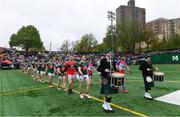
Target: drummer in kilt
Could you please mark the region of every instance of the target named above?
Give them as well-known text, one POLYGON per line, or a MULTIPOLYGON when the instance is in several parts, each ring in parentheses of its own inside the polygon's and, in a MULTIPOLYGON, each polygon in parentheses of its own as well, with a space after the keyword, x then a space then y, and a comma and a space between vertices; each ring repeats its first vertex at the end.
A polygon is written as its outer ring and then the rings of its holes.
POLYGON ((112 94, 117 94, 118 92, 117 88, 111 87, 111 71, 115 71, 115 62, 114 62, 110 59, 112 59, 112 51, 111 49, 107 49, 104 53, 105 53, 105 56, 102 60, 101 58, 99 69, 98 71, 101 72, 102 80, 102 84, 100 93, 105 95, 105 99, 103 104, 102 106, 104 111, 107 112, 116 112, 111 108, 110 103, 112 98, 112 94))
POLYGON ((152 77, 153 77, 153 73, 154 69, 152 65, 151 58, 150 56, 146 56, 145 59, 146 60, 142 62, 139 67, 139 70, 143 71, 142 72, 143 77, 144 81, 145 91, 144 98, 151 100, 153 100, 153 99, 150 94, 151 88, 152 87, 154 87, 154 83, 152 77))

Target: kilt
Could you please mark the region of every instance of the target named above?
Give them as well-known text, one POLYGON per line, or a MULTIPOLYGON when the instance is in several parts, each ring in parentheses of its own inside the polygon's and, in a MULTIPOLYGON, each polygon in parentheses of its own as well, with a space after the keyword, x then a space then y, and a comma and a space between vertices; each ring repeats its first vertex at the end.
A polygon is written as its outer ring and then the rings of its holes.
MULTIPOLYGON (((147 82, 146 77, 148 76, 143 76, 145 88, 155 87, 154 86, 154 82, 153 81, 151 82, 147 82)), ((151 78, 153 77, 151 76, 150 76, 151 78)))
POLYGON ((110 82, 110 77, 108 78, 102 77, 102 84, 100 94, 110 95, 111 94, 117 94, 118 92, 118 88, 116 87, 111 87, 110 82))

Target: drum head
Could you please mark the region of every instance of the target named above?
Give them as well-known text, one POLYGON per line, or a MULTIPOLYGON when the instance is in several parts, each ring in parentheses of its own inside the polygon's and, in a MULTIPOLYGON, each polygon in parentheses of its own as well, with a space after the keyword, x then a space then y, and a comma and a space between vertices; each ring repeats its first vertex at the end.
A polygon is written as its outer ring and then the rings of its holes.
POLYGON ((149 76, 147 76, 146 79, 147 82, 152 82, 152 78, 149 76))
POLYGON ((115 73, 113 73, 112 76, 116 78, 124 78, 125 76, 125 75, 117 72, 115 73))
POLYGON ((153 75, 158 76, 164 76, 164 73, 160 72, 154 72, 153 75))

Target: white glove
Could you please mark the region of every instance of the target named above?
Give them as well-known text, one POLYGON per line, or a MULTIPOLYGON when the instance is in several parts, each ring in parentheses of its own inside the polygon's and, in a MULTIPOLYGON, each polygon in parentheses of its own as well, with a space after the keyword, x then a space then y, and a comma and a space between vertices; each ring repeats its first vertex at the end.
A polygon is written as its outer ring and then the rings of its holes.
POLYGON ((105 72, 110 72, 109 69, 105 69, 105 72))

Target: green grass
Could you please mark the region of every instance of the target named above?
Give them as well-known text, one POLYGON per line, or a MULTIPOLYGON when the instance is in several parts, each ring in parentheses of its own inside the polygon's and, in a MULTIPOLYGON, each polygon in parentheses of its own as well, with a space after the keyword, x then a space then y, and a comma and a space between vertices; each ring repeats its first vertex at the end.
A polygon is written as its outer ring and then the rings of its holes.
MULTIPOLYGON (((129 112, 113 107, 116 111, 116 113, 104 113, 102 110, 102 103, 92 99, 79 99, 79 94, 75 93, 68 95, 67 92, 62 91, 58 91, 56 87, 52 88, 45 88, 49 85, 45 84, 41 84, 37 82, 31 77, 17 70, 0 70, 0 110, 0 116, 57 116, 128 116, 135 115, 129 112), (30 90, 36 88, 43 88, 39 90, 26 91, 22 92, 17 91, 30 89, 30 90), (17 93, 6 95, 1 95, 1 94, 10 93, 10 92, 18 92, 17 93)), ((170 104, 158 101, 151 101, 143 99, 144 91, 144 87, 141 73, 138 69, 138 66, 130 66, 134 74, 129 74, 127 71, 126 80, 126 84, 129 91, 128 93, 118 93, 117 95, 113 95, 112 103, 146 115, 151 116, 180 116, 180 106, 170 104)), ((174 91, 179 90, 180 86, 180 65, 154 65, 158 66, 159 70, 165 73, 166 81, 161 83, 155 83, 155 87, 152 90, 152 97, 158 97, 167 94, 174 91)), ((100 88, 99 84, 98 75, 95 73, 93 77, 93 85, 91 88, 90 94, 95 97, 102 99, 102 97, 99 92, 100 92, 100 88)), ((78 83, 76 79, 75 86, 75 90, 78 90, 78 83)), ((57 83, 57 79, 52 80, 57 83)))

